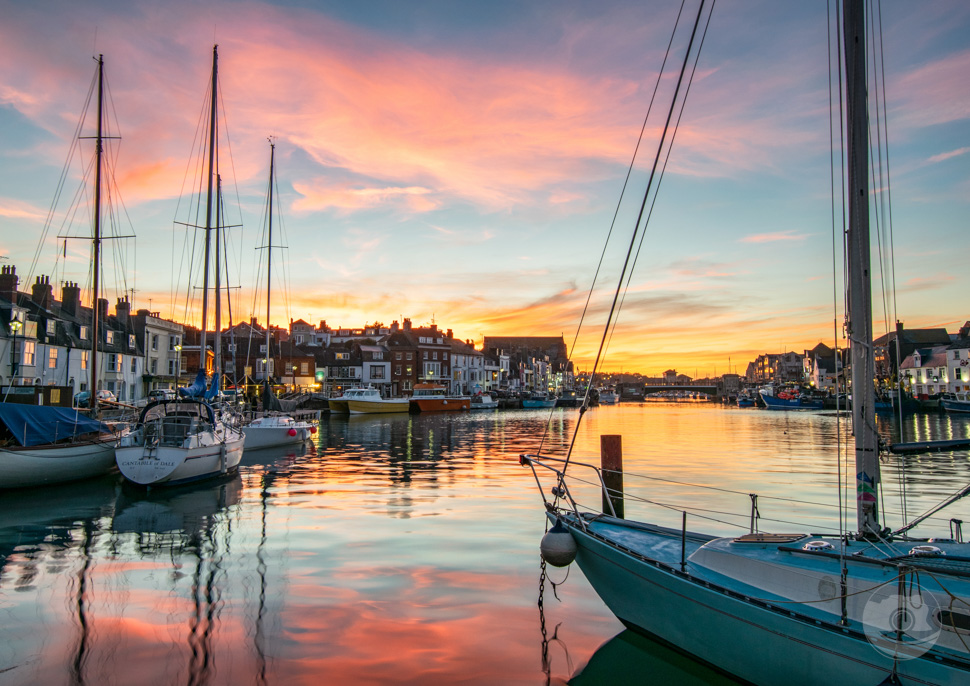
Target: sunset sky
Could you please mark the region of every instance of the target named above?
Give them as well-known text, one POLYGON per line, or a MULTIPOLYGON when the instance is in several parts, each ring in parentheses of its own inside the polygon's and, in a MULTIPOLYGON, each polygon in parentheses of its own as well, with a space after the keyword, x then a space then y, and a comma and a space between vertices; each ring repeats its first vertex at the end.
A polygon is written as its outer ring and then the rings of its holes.
MULTIPOLYGON (((464 340, 503 335, 562 335, 572 343, 679 9, 679 2, 543 1, 528 2, 380 1, 0 1, 0 265, 15 265, 25 292, 37 275, 89 284, 87 244, 69 240, 66 259, 57 235, 91 232, 85 208, 70 229, 63 219, 80 184, 80 165, 72 167, 45 244, 37 248, 95 68, 92 56, 104 54, 112 124, 122 141, 109 147, 123 208, 111 233, 138 237, 110 241, 105 260, 107 298, 133 292, 133 304, 199 325, 197 310, 185 310, 185 293, 200 284, 188 277, 183 189, 199 182, 188 170, 210 76, 212 46, 218 43, 225 142, 221 160, 231 232, 229 262, 234 320, 266 316, 259 285, 269 136, 276 136, 284 250, 275 251, 273 324, 287 325, 289 318, 346 327, 410 318, 416 326, 436 323, 464 340)), ((669 163, 604 368, 657 374, 670 367, 692 376, 743 370, 756 355, 833 343, 841 312, 841 255, 833 258, 826 2, 719 1, 715 9, 669 163)), ((886 1, 881 11, 895 278, 895 307, 907 327, 945 326, 953 333, 969 316, 970 273, 965 259, 970 237, 970 3, 886 1)), ((581 369, 592 359, 633 224, 630 208, 640 201, 686 41, 682 31, 667 67, 624 204, 575 357, 581 369)), ((884 321, 880 271, 875 265, 874 311, 884 321)))

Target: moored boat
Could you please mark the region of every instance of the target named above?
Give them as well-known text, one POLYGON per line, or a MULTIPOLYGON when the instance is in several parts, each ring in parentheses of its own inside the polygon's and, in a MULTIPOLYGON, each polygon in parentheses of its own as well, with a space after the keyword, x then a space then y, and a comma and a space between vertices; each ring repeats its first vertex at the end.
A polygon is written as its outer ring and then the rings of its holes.
POLYGON ((245 449, 249 450, 303 443, 316 433, 316 426, 308 422, 299 421, 288 415, 267 415, 255 419, 242 427, 242 431, 245 436, 245 449))
POLYGON ((823 408, 824 401, 821 399, 813 398, 801 393, 783 391, 775 395, 769 394, 763 390, 760 393, 762 400, 765 404, 766 408, 772 410, 817 410, 823 408))
MULTIPOLYGON (((379 390, 371 386, 366 387, 356 387, 345 390, 341 396, 328 398, 328 407, 332 413, 345 414, 351 413, 349 403, 351 400, 358 401, 369 401, 374 402, 383 400, 379 390)), ((406 409, 402 411, 407 411, 407 404, 406 409)))
POLYGON ((941 395, 940 402, 944 410, 948 412, 963 413, 970 413, 970 395, 966 392, 958 393, 945 393, 941 395))
POLYGON ((488 393, 480 393, 471 397, 470 402, 470 409, 475 410, 481 410, 494 409, 498 408, 499 404, 498 400, 488 393))
POLYGON ((548 394, 536 393, 521 399, 523 409, 548 408, 556 407, 556 399, 553 395, 551 398, 548 394))
POLYGON ((149 403, 143 410, 136 428, 122 439, 115 456, 119 471, 131 482, 141 485, 174 485, 228 473, 236 469, 241 461, 244 444, 244 434, 229 419, 202 398, 184 397, 174 401, 161 401, 149 403))
POLYGON ((0 489, 29 487, 73 481, 105 475, 115 467, 115 453, 121 434, 111 431, 107 425, 79 414, 75 409, 7 403, 0 403, 0 489))
POLYGON ((377 389, 368 389, 374 392, 370 394, 363 394, 357 397, 348 398, 347 403, 348 410, 350 414, 407 413, 410 409, 410 401, 406 398, 383 398, 377 389))
POLYGON ((457 396, 448 394, 445 386, 433 383, 419 383, 414 385, 414 393, 410 399, 410 410, 414 412, 433 412, 470 410, 471 405, 470 396, 457 396))

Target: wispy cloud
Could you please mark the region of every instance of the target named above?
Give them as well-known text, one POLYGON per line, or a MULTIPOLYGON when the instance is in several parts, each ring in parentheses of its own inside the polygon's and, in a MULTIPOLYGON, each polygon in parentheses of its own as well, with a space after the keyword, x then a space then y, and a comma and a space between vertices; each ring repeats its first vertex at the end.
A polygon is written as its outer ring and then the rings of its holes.
POLYGON ((743 243, 764 243, 794 241, 804 241, 809 235, 797 233, 793 230, 750 235, 739 240, 743 243))
POLYGON ((956 157, 961 156, 970 152, 970 147, 962 147, 962 148, 932 156, 927 161, 932 164, 944 161, 956 157))

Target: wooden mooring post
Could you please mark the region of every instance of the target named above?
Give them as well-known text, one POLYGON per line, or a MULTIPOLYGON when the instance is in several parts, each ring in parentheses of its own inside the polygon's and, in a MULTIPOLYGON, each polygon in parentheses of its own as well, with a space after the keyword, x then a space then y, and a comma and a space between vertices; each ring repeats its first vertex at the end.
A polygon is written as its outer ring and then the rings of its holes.
POLYGON ((601 435, 601 471, 605 488, 603 495, 603 512, 608 515, 614 512, 618 518, 624 518, 623 472, 622 459, 622 441, 620 435, 601 435))

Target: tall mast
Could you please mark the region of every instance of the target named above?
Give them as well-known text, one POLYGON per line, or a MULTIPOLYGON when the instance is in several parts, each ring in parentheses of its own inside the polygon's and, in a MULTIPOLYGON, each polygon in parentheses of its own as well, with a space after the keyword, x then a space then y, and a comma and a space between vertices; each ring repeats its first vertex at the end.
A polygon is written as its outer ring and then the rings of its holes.
POLYGON ((267 257, 267 277, 266 302, 267 306, 266 349, 266 362, 264 380, 267 386, 269 385, 269 368, 271 335, 270 330, 270 303, 271 281, 272 247, 272 223, 273 201, 274 170, 275 154, 275 144, 270 139, 271 151, 271 157, 268 200, 268 234, 267 257))
POLYGON ((93 412, 97 412, 97 356, 100 331, 100 304, 99 300, 100 292, 100 254, 101 234, 100 230, 101 210, 101 185, 103 153, 103 54, 99 54, 98 61, 98 88, 96 153, 95 193, 93 235, 93 261, 92 352, 90 361, 91 407, 93 412))
POLYGON ((852 395, 852 412, 855 446, 858 535, 871 536, 881 530, 877 493, 880 481, 878 454, 878 437, 875 427, 874 357, 873 352, 870 260, 868 166, 868 131, 865 16, 864 0, 848 0, 844 5, 844 31, 846 79, 848 166, 847 170, 849 223, 847 239, 849 294, 847 334, 850 348, 852 395))
POLYGON ((206 214, 205 237, 202 312, 200 350, 200 369, 205 370, 208 305, 208 292, 213 200, 213 181, 215 173, 215 156, 217 113, 217 44, 213 49, 213 53, 209 131, 207 198, 206 214))
POLYGON ((217 173, 216 213, 215 234, 215 265, 214 276, 215 316, 214 339, 214 367, 219 376, 214 378, 214 382, 221 385, 222 381, 221 348, 221 267, 222 217, 221 212, 222 207, 221 176, 217 173))

